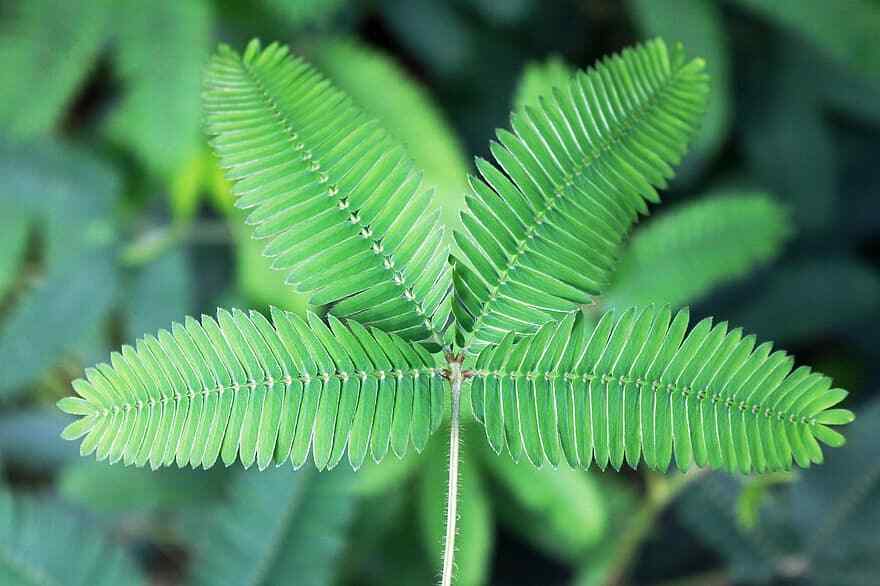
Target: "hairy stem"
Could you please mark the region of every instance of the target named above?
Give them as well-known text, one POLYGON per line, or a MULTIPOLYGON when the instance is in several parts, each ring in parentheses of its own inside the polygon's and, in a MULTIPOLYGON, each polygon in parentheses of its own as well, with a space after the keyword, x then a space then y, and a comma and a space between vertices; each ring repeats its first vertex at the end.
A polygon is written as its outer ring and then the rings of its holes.
POLYGON ((449 469, 447 503, 447 518, 441 586, 451 586, 454 566, 455 541, 457 518, 459 449, 460 441, 460 397, 461 385, 463 380, 460 362, 452 360, 450 364, 449 377, 452 389, 452 408, 450 428, 449 469))

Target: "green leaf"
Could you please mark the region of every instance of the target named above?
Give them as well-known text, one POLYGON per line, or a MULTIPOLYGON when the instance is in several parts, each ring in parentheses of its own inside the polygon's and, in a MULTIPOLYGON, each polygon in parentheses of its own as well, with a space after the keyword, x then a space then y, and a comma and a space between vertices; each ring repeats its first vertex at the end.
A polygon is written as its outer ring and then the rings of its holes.
MULTIPOLYGON (((473 456, 468 450, 464 450, 459 461, 459 494, 455 565, 453 582, 460 586, 479 586, 488 583, 492 551, 494 546, 493 520, 490 500, 473 456)), ((448 483, 448 449, 443 440, 438 438, 431 445, 424 458, 424 471, 420 479, 419 498, 423 538, 428 552, 437 567, 442 563, 446 518, 446 495, 448 483)))
POLYGON ((576 71, 559 56, 552 56, 542 62, 532 62, 526 66, 518 83, 514 94, 513 105, 515 110, 522 110, 526 105, 536 109, 541 106, 541 99, 553 99, 553 88, 566 86, 576 71))
POLYGON ((636 233, 623 256, 611 287, 603 301, 606 306, 619 308, 654 303, 679 306, 695 301, 715 287, 743 276, 776 256, 792 230, 787 212, 767 195, 758 193, 718 192, 681 206, 657 218, 636 233))
POLYGON ((152 173, 168 178, 197 153, 200 146, 200 80, 203 67, 209 55, 212 32, 212 9, 206 0, 158 0, 151 3, 148 11, 136 0, 122 0, 114 5, 118 48, 113 53, 116 68, 124 90, 124 96, 118 108, 108 119, 108 134, 112 139, 128 147, 152 173))
POLYGON ((364 461, 368 452, 379 462, 391 447, 398 457, 404 457, 410 441, 419 452, 442 421, 445 406, 441 375, 429 353, 397 336, 330 318, 329 325, 311 313, 306 320, 281 310, 272 310, 272 324, 259 313, 219 310, 216 320, 206 315, 171 327, 112 354, 110 364, 100 364, 72 384, 80 397, 58 403, 60 409, 81 417, 61 434, 68 439, 82 439, 82 454, 96 453, 98 459, 137 465, 211 467, 219 457, 228 466, 239 458, 246 469, 255 463, 261 469, 290 460, 295 468, 302 466, 311 452, 318 469, 336 467, 348 447, 348 460, 356 470, 364 461))
POLYGON ((669 51, 659 39, 607 59, 586 74, 582 72, 536 109, 528 107, 511 115, 512 132, 498 130, 498 141, 490 147, 499 167, 478 159, 477 165, 483 179, 472 179, 467 211, 461 216, 466 230, 455 235, 462 254, 455 268, 455 317, 465 333, 460 343, 474 354, 489 344, 498 343, 509 330, 531 335, 543 324, 564 318, 606 288, 622 241, 640 213, 647 213, 647 201, 660 201, 655 188, 664 186, 673 173, 670 164, 678 163, 705 107, 708 84, 701 60, 686 61, 681 47, 669 51))
POLYGON ((537 469, 526 462, 515 463, 507 454, 498 456, 485 450, 487 456, 483 460, 503 490, 498 499, 499 516, 509 527, 541 549, 565 561, 579 560, 584 553, 599 542, 606 534, 606 509, 593 475, 565 467, 554 469, 547 467, 537 469))
POLYGON ((320 474, 304 470, 291 474, 290 470, 274 470, 258 474, 241 472, 230 488, 228 501, 217 506, 209 512, 193 536, 196 549, 191 571, 196 585, 212 586, 249 584, 255 586, 294 584, 305 586, 321 586, 332 583, 339 566, 338 561, 351 520, 354 502, 350 488, 350 476, 342 471, 320 474))
POLYGON ((0 233, 0 299, 2 299, 15 284, 20 276, 19 270, 24 261, 23 256, 25 252, 33 223, 31 215, 10 201, 0 198, 0 214, 4 219, 4 228, 0 233))
POLYGON ((0 362, 16 366, 7 370, 0 383, 0 397, 9 398, 25 390, 49 369, 57 364, 58 360, 77 346, 109 312, 118 286, 117 276, 112 256, 106 250, 79 256, 67 262, 69 266, 56 266, 9 311, 0 328, 0 362))
POLYGON ((681 42, 692 51, 706 59, 708 72, 712 82, 712 93, 703 122, 693 142, 693 152, 684 162, 680 177, 691 178, 703 171, 716 157, 728 134, 731 122, 732 106, 730 80, 730 61, 726 33, 720 5, 713 0, 667 0, 663 2, 648 0, 631 0, 632 11, 639 26, 645 35, 662 37, 670 41, 681 42))
POLYGON ((475 412, 485 424, 491 443, 499 452, 507 439, 508 450, 516 459, 521 447, 533 464, 540 467, 546 460, 554 467, 564 458, 571 467, 621 467, 624 462, 635 468, 642 459, 648 468, 666 470, 674 457, 677 468, 686 470, 692 465, 743 473, 787 470, 795 463, 803 468, 824 460, 819 442, 830 443, 818 417, 835 402, 827 400, 829 393, 838 402, 844 395, 831 388, 831 379, 802 366, 792 371, 794 360, 783 351, 771 352, 771 344, 756 345, 755 338, 706 318, 687 332, 688 311, 672 312, 652 307, 605 313, 591 334, 582 317, 544 326, 534 335, 511 346, 508 337, 498 346, 482 351, 492 353, 491 366, 479 366, 473 371, 471 395, 476 395, 475 412), (492 440, 491 417, 497 418, 507 432, 492 440), (516 398, 512 418, 492 395, 501 395, 500 403, 516 398))
POLYGON ((109 12, 109 0, 73 0, 62 2, 50 0, 28 0, 4 5, 3 23, 0 27, 0 71, 4 71, 4 83, 0 84, 0 131, 9 137, 30 138, 47 133, 57 126, 69 104, 91 71, 106 37, 109 12))
POLYGON ((266 6, 274 13, 281 17, 287 25, 297 30, 317 25, 325 25, 348 4, 348 0, 299 0, 292 2, 285 0, 263 0, 266 6))
POLYGON ((193 285, 186 255, 181 249, 174 249, 164 253, 158 258, 139 269, 132 279, 125 300, 127 315, 126 339, 130 341, 135 339, 144 332, 154 331, 164 326, 178 316, 189 314, 193 305, 193 285))
POLYGON ((140 585, 146 582, 134 562, 125 550, 100 532, 95 525, 54 501, 13 495, 5 488, 0 491, 0 516, 4 521, 0 526, 0 583, 20 586, 112 586, 120 584, 140 585))
POLYGON ((880 6, 868 0, 848 0, 843 3, 831 3, 820 0, 738 0, 739 4, 782 27, 795 32, 813 43, 838 61, 872 78, 880 78, 880 49, 876 41, 876 33, 880 28, 880 6))
POLYGON ((735 321, 766 337, 786 343, 801 342, 827 336, 831 333, 844 333, 861 323, 865 316, 874 314, 880 307, 880 275, 875 268, 866 263, 845 257, 831 256, 827 258, 793 262, 773 273, 765 286, 751 294, 748 303, 734 314, 735 321))
POLYGON ((400 145, 302 60, 289 57, 287 48, 274 44, 264 49, 254 40, 242 57, 224 45, 213 59, 207 75, 204 99, 208 131, 228 178, 235 182, 236 206, 252 210, 247 220, 254 228, 255 237, 269 239, 263 253, 274 259, 272 267, 289 271, 289 280, 300 292, 311 292, 311 304, 328 305, 330 313, 401 335, 407 339, 438 344, 450 316, 451 271, 439 210, 431 208, 429 191, 419 191, 420 177, 400 145))
POLYGON ((136 468, 107 466, 88 461, 79 460, 61 471, 58 481, 59 494, 68 501, 81 505, 98 512, 116 512, 120 513, 147 512, 158 510, 175 510, 216 499, 220 497, 225 478, 219 470, 206 473, 200 471, 169 469, 154 471, 136 468))
POLYGON ((320 42, 311 54, 314 64, 361 108, 374 117, 398 140, 406 146, 407 151, 424 174, 425 183, 437 189, 436 197, 441 209, 446 226, 460 226, 459 213, 464 206, 464 197, 468 167, 460 142, 427 91, 407 74, 391 57, 352 40, 335 39, 320 42))

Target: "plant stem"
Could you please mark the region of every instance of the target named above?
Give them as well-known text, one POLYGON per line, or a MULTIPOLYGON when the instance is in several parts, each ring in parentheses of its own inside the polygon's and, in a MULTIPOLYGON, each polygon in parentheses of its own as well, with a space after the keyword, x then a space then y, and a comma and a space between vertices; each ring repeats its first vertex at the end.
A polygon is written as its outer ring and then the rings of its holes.
POLYGON ((450 427, 449 469, 447 503, 447 518, 441 586, 451 586, 453 574, 457 517, 459 451, 460 439, 460 395, 462 380, 461 363, 456 361, 450 361, 450 379, 452 390, 452 405, 450 427))

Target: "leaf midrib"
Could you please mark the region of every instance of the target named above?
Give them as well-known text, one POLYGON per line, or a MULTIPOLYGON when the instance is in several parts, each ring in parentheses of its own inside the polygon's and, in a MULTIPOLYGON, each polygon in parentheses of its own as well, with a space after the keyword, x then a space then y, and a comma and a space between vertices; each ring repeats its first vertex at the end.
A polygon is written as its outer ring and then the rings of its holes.
POLYGON ((709 386, 696 389, 690 386, 673 383, 662 383, 658 380, 645 380, 616 375, 609 371, 581 373, 575 372, 544 372, 532 371, 526 372, 495 370, 479 370, 473 372, 473 378, 487 379, 491 378, 515 381, 521 378, 530 381, 541 379, 553 382, 559 379, 572 384, 579 382, 587 384, 597 380, 606 387, 609 383, 615 382, 622 386, 635 386, 642 392, 649 390, 655 394, 664 389, 671 398, 678 393, 687 401, 696 398, 700 403, 711 401, 715 409, 721 407, 734 414, 738 412, 744 415, 751 415, 757 419, 762 414, 769 419, 776 419, 787 425, 797 425, 801 424, 813 426, 817 424, 815 417, 810 418, 785 411, 778 411, 760 404, 752 404, 745 401, 736 401, 731 397, 723 397, 717 393, 712 393, 709 386))
MULTIPOLYGON (((415 286, 408 277, 405 271, 397 270, 394 252, 384 255, 383 243, 384 237, 377 240, 370 239, 373 230, 363 223, 357 210, 349 211, 347 205, 344 209, 335 204, 335 209, 344 216, 342 223, 350 227, 356 237, 361 237, 365 243, 370 242, 367 248, 373 252, 382 268, 390 274, 389 282, 395 283, 402 291, 398 297, 411 304, 415 314, 422 318, 422 325, 429 333, 428 338, 440 343, 443 337, 435 330, 431 316, 426 316, 420 302, 410 293, 415 286), (356 221, 351 221, 352 214, 356 217, 356 221), (366 229, 368 236, 361 235, 366 229)), ((257 88, 265 103, 278 121, 284 123, 284 134, 288 144, 295 148, 300 143, 287 118, 276 100, 265 87, 259 75, 240 55, 238 59, 242 70, 257 88)), ((308 156, 312 162, 307 171, 318 176, 319 182, 328 184, 333 189, 339 184, 329 180, 329 173, 322 170, 321 164, 317 158, 313 158, 311 149, 303 148, 303 157, 308 156)), ((333 201, 348 199, 341 196, 337 187, 333 196, 333 201)))
POLYGON ((510 279, 510 275, 528 251, 528 242, 539 229, 548 213, 552 212, 570 187, 598 160, 626 137, 632 130, 661 100, 672 85, 678 81, 678 76, 685 67, 678 67, 647 100, 633 111, 628 120, 610 132, 607 139, 595 148, 595 155, 583 161, 566 181, 555 187, 551 198, 545 200, 545 206, 534 216, 532 225, 527 228, 526 238, 517 242, 517 252, 508 259, 497 284, 491 288, 489 298, 474 320, 474 325, 464 345, 466 353, 475 340, 485 318, 491 314, 490 309, 496 301, 502 288, 510 279))

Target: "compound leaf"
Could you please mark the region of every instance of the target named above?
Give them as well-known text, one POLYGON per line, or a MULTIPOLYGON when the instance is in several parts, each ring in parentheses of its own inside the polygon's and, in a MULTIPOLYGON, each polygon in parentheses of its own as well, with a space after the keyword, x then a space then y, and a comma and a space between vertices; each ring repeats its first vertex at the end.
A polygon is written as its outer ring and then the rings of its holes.
POLYGON ((532 463, 539 466, 546 460, 555 466, 563 459, 573 467, 621 467, 624 462, 635 468, 642 459, 649 468, 667 470, 674 456, 677 467, 685 471, 692 465, 745 473, 791 469, 793 462, 804 468, 824 460, 820 442, 836 447, 843 443, 843 437, 829 426, 851 422, 852 412, 830 408, 844 399, 847 392, 831 388, 831 379, 802 366, 793 370, 794 360, 783 351, 772 352, 769 342, 756 346, 755 338, 704 318, 688 332, 688 312, 652 307, 605 313, 591 334, 585 319, 570 317, 559 323, 545 324, 535 335, 511 344, 512 332, 499 345, 486 348, 477 359, 471 391, 475 414, 485 425, 490 444, 499 452, 505 445, 516 460, 523 451, 532 463))
POLYGON ((543 324, 564 318, 606 288, 616 261, 619 246, 640 213, 647 213, 647 201, 660 201, 655 188, 665 186, 672 173, 671 165, 679 162, 705 108, 708 84, 701 59, 687 61, 680 46, 670 52, 660 39, 610 57, 590 71, 578 73, 566 86, 554 89, 552 96, 545 96, 539 109, 527 106, 511 115, 512 132, 500 130, 490 149, 499 166, 478 159, 477 163, 482 179, 473 178, 462 218, 466 230, 454 234, 462 253, 455 270, 455 318, 464 331, 460 343, 472 353, 500 341, 509 330, 531 335, 543 324))
POLYGON ((82 438, 81 453, 96 453, 98 459, 137 465, 210 467, 219 459, 229 466, 238 458, 246 468, 255 463, 261 469, 290 460, 297 469, 304 464, 310 452, 319 469, 336 467, 346 450, 353 469, 360 467, 369 451, 377 462, 391 449, 402 458, 410 441, 419 451, 442 421, 444 410, 441 375, 427 351, 398 337, 351 322, 346 325, 331 316, 329 325, 311 313, 307 320, 280 310, 272 310, 272 324, 259 313, 220 310, 216 320, 208 316, 184 321, 112 354, 110 364, 100 364, 72 383, 79 396, 60 400, 60 409, 81 417, 61 433, 67 439, 82 438))
POLYGON ((431 206, 431 192, 420 188, 421 178, 400 144, 304 61, 289 56, 288 49, 275 43, 263 49, 258 41, 251 42, 243 56, 222 45, 208 70, 203 101, 209 135, 229 179, 233 181, 237 207, 252 210, 246 221, 254 227, 254 237, 269 239, 263 253, 273 259, 273 268, 289 271, 289 280, 300 292, 310 292, 312 304, 329 306, 329 313, 400 335, 409 340, 439 344, 450 314, 451 268, 447 262, 448 251, 439 210, 431 206))

